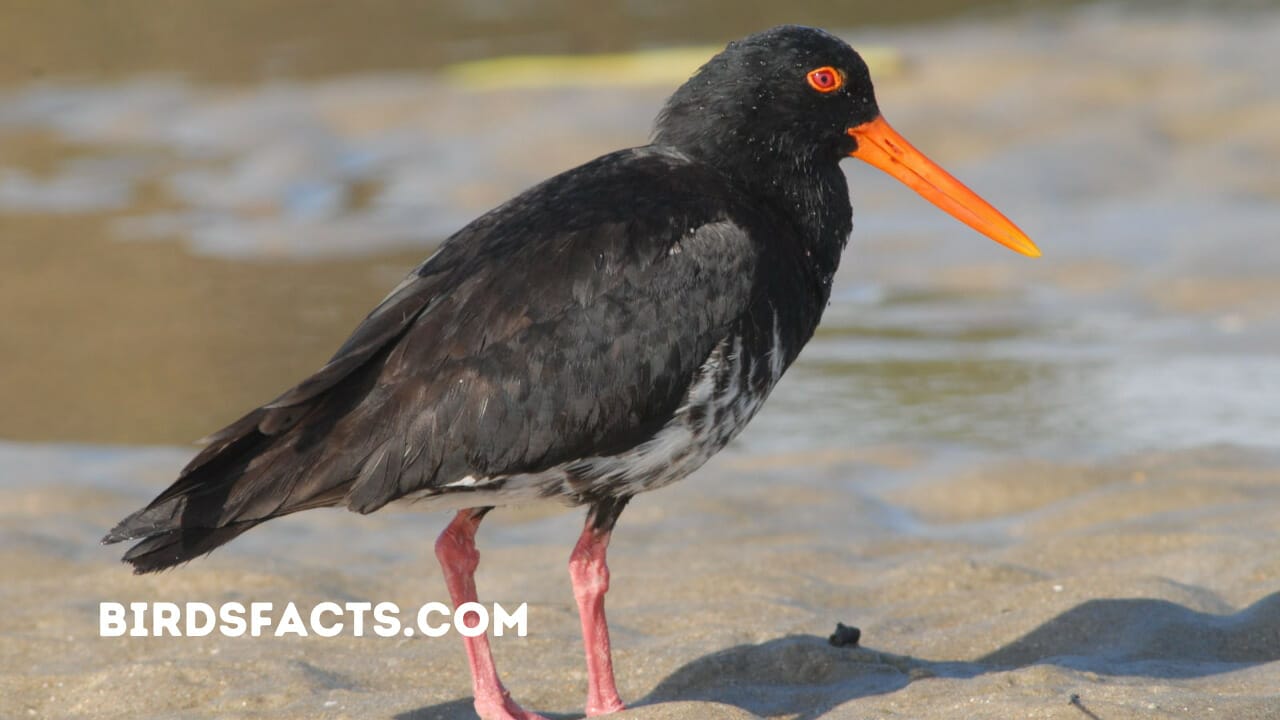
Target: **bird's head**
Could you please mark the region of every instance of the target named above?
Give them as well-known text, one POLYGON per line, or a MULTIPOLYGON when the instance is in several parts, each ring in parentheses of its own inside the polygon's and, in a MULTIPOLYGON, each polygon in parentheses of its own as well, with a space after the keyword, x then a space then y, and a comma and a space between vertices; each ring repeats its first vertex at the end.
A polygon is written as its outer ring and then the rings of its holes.
POLYGON ((797 26, 779 26, 732 43, 706 63, 672 95, 659 116, 654 133, 655 143, 676 147, 696 157, 728 165, 743 172, 785 177, 787 169, 834 167, 843 157, 854 156, 892 175, 953 216, 1001 244, 1031 257, 1041 254, 1029 238, 1008 219, 916 149, 891 128, 880 113, 867 65, 850 45, 823 30, 797 26))

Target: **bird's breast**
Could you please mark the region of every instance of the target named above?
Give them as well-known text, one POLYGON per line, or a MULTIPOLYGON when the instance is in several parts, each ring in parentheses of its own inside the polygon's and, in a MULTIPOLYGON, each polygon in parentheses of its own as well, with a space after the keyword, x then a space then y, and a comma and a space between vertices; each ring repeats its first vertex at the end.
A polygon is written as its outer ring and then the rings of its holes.
POLYGON ((632 495, 659 488, 681 479, 697 469, 738 435, 759 410, 786 369, 788 362, 779 315, 773 311, 766 322, 744 320, 719 342, 694 374, 681 405, 654 436, 630 449, 614 455, 590 457, 568 463, 563 467, 565 484, 558 492, 576 498, 578 502, 591 502, 602 496, 632 495))
POLYGON ((556 500, 572 505, 593 503, 607 497, 630 496, 667 486, 693 473, 739 434, 760 409, 789 364, 779 313, 770 311, 767 318, 745 318, 714 346, 713 350, 695 372, 680 406, 655 434, 639 444, 615 454, 578 458, 540 472, 481 478, 470 476, 414 498, 439 507, 463 507, 470 503, 500 505, 537 500, 556 500))

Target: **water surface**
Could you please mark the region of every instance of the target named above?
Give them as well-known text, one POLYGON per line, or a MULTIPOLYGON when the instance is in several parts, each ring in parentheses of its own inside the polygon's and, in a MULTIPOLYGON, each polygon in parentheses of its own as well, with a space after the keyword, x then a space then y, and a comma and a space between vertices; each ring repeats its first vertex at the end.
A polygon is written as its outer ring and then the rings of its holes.
MULTIPOLYGON (((1280 23, 1277 12, 1132 11, 1094 7, 1062 13, 1029 12, 917 29, 849 31, 850 40, 887 58, 878 86, 882 108, 901 131, 1019 221, 1046 251, 1043 260, 1027 261, 989 243, 873 170, 848 161, 856 225, 824 326, 741 445, 771 451, 902 443, 1032 455, 1091 456, 1216 444, 1269 445, 1280 430, 1280 320, 1277 163, 1280 80, 1266 70, 1280 23)), ((444 74, 369 73, 217 86, 175 75, 132 75, 109 81, 28 83, 6 91, 0 114, 0 238, 6 276, 0 290, 0 350, 7 359, 0 397, 14 411, 0 415, 0 436, 21 440, 186 444, 273 395, 319 365, 388 287, 455 228, 535 181, 614 148, 641 143, 668 87, 651 83, 474 90, 444 74)))

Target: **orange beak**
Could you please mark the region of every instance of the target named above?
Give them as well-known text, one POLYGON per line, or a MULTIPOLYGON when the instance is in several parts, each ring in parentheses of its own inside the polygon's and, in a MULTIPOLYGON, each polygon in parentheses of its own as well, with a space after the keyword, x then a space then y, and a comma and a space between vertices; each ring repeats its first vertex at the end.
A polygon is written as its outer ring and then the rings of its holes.
POLYGON ((849 129, 847 133, 856 140, 858 148, 850 155, 881 169, 913 189, 935 205, 984 235, 1015 251, 1031 257, 1039 257, 1041 253, 1034 243, 1015 225, 996 209, 912 146, 880 116, 873 120, 849 129))

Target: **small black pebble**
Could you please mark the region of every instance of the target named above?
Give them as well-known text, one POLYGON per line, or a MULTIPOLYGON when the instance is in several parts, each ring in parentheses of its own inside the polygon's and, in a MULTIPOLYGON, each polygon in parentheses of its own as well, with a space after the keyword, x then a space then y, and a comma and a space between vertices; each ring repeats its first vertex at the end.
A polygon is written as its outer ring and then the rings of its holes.
POLYGON ((856 647, 861 637, 861 632, 859 628, 845 625, 838 622, 834 633, 829 636, 829 643, 835 647, 856 647))

